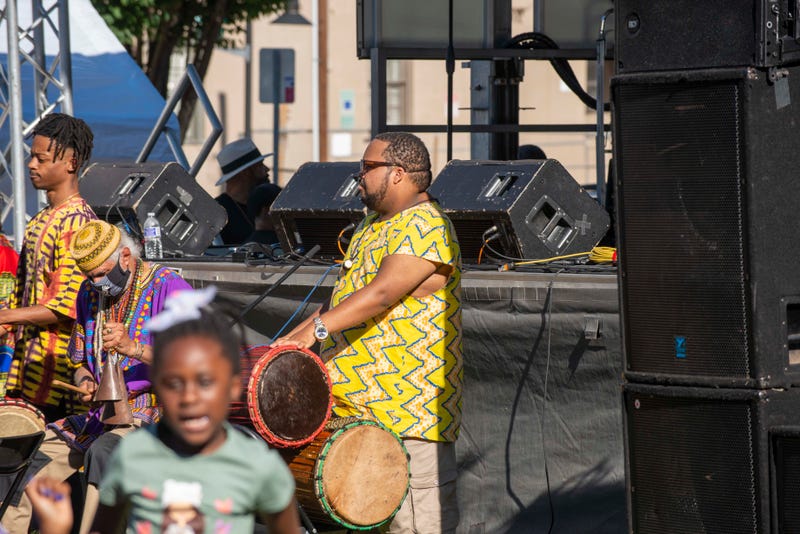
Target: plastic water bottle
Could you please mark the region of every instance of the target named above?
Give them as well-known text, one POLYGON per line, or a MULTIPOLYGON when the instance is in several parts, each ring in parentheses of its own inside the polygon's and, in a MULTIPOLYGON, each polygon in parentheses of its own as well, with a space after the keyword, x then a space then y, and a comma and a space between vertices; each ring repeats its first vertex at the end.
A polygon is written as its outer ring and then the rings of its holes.
POLYGON ((145 254, 146 259, 160 259, 162 256, 162 251, 161 228, 160 223, 153 212, 149 212, 143 226, 145 254))

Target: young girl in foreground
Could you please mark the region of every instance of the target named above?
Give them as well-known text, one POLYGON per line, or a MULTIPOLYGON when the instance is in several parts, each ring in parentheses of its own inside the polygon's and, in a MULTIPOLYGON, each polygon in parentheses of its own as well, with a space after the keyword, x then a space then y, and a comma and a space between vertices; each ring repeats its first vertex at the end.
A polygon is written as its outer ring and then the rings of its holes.
POLYGON ((264 444, 231 427, 227 420, 229 403, 239 398, 241 383, 239 372, 240 342, 229 316, 210 306, 215 288, 210 287, 200 291, 182 291, 167 299, 165 311, 149 322, 148 329, 154 333, 154 356, 151 370, 153 387, 163 408, 163 417, 159 423, 132 433, 121 441, 110 461, 107 473, 100 487, 100 505, 91 531, 103 534, 116 532, 127 511, 127 528, 130 533, 253 533, 254 513, 260 516, 271 534, 297 534, 300 528, 294 498, 294 479, 280 456, 264 444))

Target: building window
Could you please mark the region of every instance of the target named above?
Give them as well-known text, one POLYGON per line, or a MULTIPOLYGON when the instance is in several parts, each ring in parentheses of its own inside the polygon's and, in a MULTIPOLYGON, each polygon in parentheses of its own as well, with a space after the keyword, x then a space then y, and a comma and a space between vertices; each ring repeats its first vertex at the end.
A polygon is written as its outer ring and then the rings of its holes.
POLYGON ((386 112, 388 125, 394 125, 407 124, 408 94, 407 88, 408 82, 408 63, 400 60, 387 60, 386 112))
MULTIPOLYGON (((597 65, 595 61, 586 61, 587 71, 587 79, 585 89, 586 93, 596 99, 597 93, 597 65)), ((597 112, 585 105, 586 114, 593 115, 597 112)))

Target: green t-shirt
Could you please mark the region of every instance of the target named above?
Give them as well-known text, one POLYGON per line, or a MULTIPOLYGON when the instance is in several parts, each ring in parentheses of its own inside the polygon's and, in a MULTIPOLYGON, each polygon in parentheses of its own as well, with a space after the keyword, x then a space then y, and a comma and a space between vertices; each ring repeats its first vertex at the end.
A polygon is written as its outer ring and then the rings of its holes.
POLYGON ((130 505, 127 532, 177 533, 184 534, 253 532, 255 514, 279 513, 290 504, 295 488, 293 476, 278 453, 259 440, 252 439, 226 424, 227 438, 221 447, 209 455, 180 456, 158 439, 155 425, 132 432, 121 441, 111 457, 106 475, 100 487, 100 503, 111 506, 124 502, 130 505))

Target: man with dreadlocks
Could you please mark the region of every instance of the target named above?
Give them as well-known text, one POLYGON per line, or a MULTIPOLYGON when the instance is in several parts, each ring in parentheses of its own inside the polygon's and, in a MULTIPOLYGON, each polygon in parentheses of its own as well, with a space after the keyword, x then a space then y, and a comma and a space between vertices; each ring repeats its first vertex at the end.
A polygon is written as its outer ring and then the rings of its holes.
POLYGON ((85 278, 69 251, 73 236, 85 224, 96 217, 89 205, 79 196, 78 181, 80 169, 89 159, 93 145, 93 133, 83 120, 56 113, 45 117, 34 127, 30 161, 28 165, 31 182, 36 189, 45 191, 48 205, 33 217, 27 225, 17 273, 17 287, 10 300, 10 309, 0 310, 0 334, 11 333, 5 339, 15 353, 6 388, 10 396, 20 396, 40 409, 49 421, 59 419, 71 411, 65 391, 51 387, 54 379, 71 382, 72 376, 67 350, 76 314, 76 298, 80 287, 85 278))

